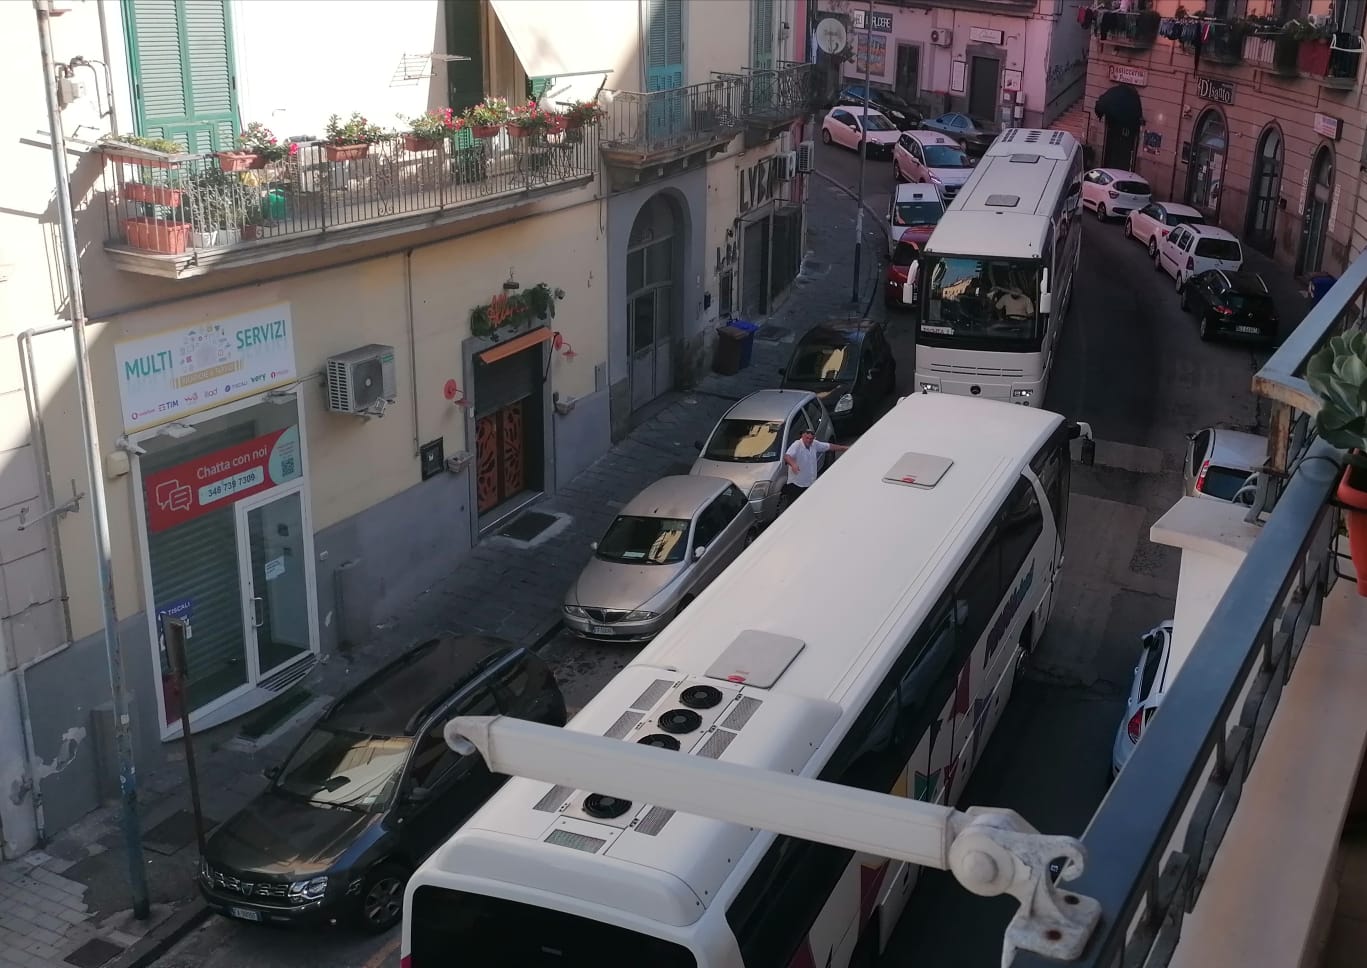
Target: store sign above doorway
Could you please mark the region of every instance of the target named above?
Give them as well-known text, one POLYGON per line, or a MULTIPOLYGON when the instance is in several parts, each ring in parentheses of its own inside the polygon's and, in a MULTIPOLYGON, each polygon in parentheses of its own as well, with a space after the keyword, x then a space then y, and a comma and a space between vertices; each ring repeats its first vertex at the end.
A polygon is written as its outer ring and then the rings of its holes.
POLYGON ((999 46, 1003 44, 1004 40, 1004 35, 1003 30, 977 27, 974 27, 969 29, 969 39, 973 42, 999 46))
POLYGON ((124 341, 116 344, 116 360, 124 429, 131 432, 146 429, 248 396, 298 382, 295 369, 291 309, 287 303, 192 327, 124 341))
POLYGON ((470 328, 473 336, 496 338, 501 331, 515 332, 536 322, 555 318, 555 301, 564 299, 565 293, 563 289, 552 289, 548 284, 542 283, 523 291, 505 289, 491 299, 491 303, 473 308, 470 315, 470 328))
POLYGON ((1196 81, 1196 94, 1203 99, 1224 105, 1230 105, 1234 104, 1235 85, 1231 82, 1203 77, 1198 77, 1196 81))
POLYGON ((1316 113, 1313 120, 1313 130, 1318 134, 1336 141, 1341 137, 1342 127, 1342 120, 1331 116, 1316 113))
POLYGON ((299 428, 295 425, 193 459, 149 475, 143 481, 148 533, 160 532, 232 504, 247 497, 300 477, 302 473, 299 428))
POLYGON ((866 10, 856 8, 851 11, 851 17, 852 25, 855 30, 863 30, 870 29, 875 32, 891 33, 893 28, 893 16, 889 13, 873 12, 866 17, 866 10))
POLYGON ((1145 69, 1116 64, 1110 64, 1109 69, 1109 79, 1115 83, 1122 83, 1140 87, 1147 86, 1147 73, 1145 69))
POLYGON ((740 172, 739 214, 744 214, 778 197, 787 171, 787 163, 784 155, 778 154, 762 160, 751 167, 740 172))

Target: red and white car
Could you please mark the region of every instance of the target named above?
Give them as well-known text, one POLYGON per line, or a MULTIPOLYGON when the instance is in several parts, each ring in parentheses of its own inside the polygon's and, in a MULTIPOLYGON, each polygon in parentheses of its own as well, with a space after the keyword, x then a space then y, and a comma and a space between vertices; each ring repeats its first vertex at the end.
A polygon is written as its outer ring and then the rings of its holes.
POLYGON ((1126 219, 1124 230, 1126 237, 1134 239, 1146 246, 1151 259, 1156 255, 1158 246, 1174 227, 1186 224, 1194 225, 1205 224, 1204 214, 1189 206, 1172 202, 1152 202, 1142 208, 1131 212, 1126 219))

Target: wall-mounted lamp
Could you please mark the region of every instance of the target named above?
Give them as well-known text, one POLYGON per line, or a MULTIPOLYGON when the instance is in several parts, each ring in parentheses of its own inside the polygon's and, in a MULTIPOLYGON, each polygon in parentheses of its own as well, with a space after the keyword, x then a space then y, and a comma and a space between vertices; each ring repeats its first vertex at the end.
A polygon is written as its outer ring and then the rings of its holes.
POLYGON ((468 408, 471 404, 466 395, 454 379, 448 379, 445 383, 443 389, 443 395, 446 400, 456 406, 463 408, 468 408))
POLYGON ((193 435, 198 430, 194 426, 176 421, 167 424, 157 430, 156 436, 180 439, 193 435))
POLYGON ((515 280, 513 267, 510 267, 509 278, 502 285, 503 290, 508 291, 516 291, 521 288, 519 283, 515 280))

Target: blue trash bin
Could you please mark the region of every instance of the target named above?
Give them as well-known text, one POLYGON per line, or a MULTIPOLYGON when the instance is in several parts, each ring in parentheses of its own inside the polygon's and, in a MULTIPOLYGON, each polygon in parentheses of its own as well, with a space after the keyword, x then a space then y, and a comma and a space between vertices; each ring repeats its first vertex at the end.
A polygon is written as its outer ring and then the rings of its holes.
POLYGON ((741 345, 741 352, 739 365, 742 370, 751 364, 752 360, 755 336, 759 329, 759 325, 741 319, 732 319, 728 325, 747 334, 741 345))

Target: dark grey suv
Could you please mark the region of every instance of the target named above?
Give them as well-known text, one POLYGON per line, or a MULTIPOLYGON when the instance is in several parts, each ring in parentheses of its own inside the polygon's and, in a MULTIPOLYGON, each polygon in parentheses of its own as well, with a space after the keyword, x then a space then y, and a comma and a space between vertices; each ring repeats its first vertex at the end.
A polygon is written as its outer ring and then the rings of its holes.
POLYGON ((508 642, 480 636, 448 634, 415 647, 351 690, 325 713, 278 768, 268 771, 271 786, 211 835, 198 878, 207 905, 221 914, 246 921, 295 924, 353 922, 369 931, 383 931, 400 921, 405 880, 426 855, 444 842, 507 778, 490 772, 479 755, 459 756, 444 743, 443 726, 454 716, 504 714, 555 725, 565 724, 565 703, 550 669, 535 655, 508 642))

